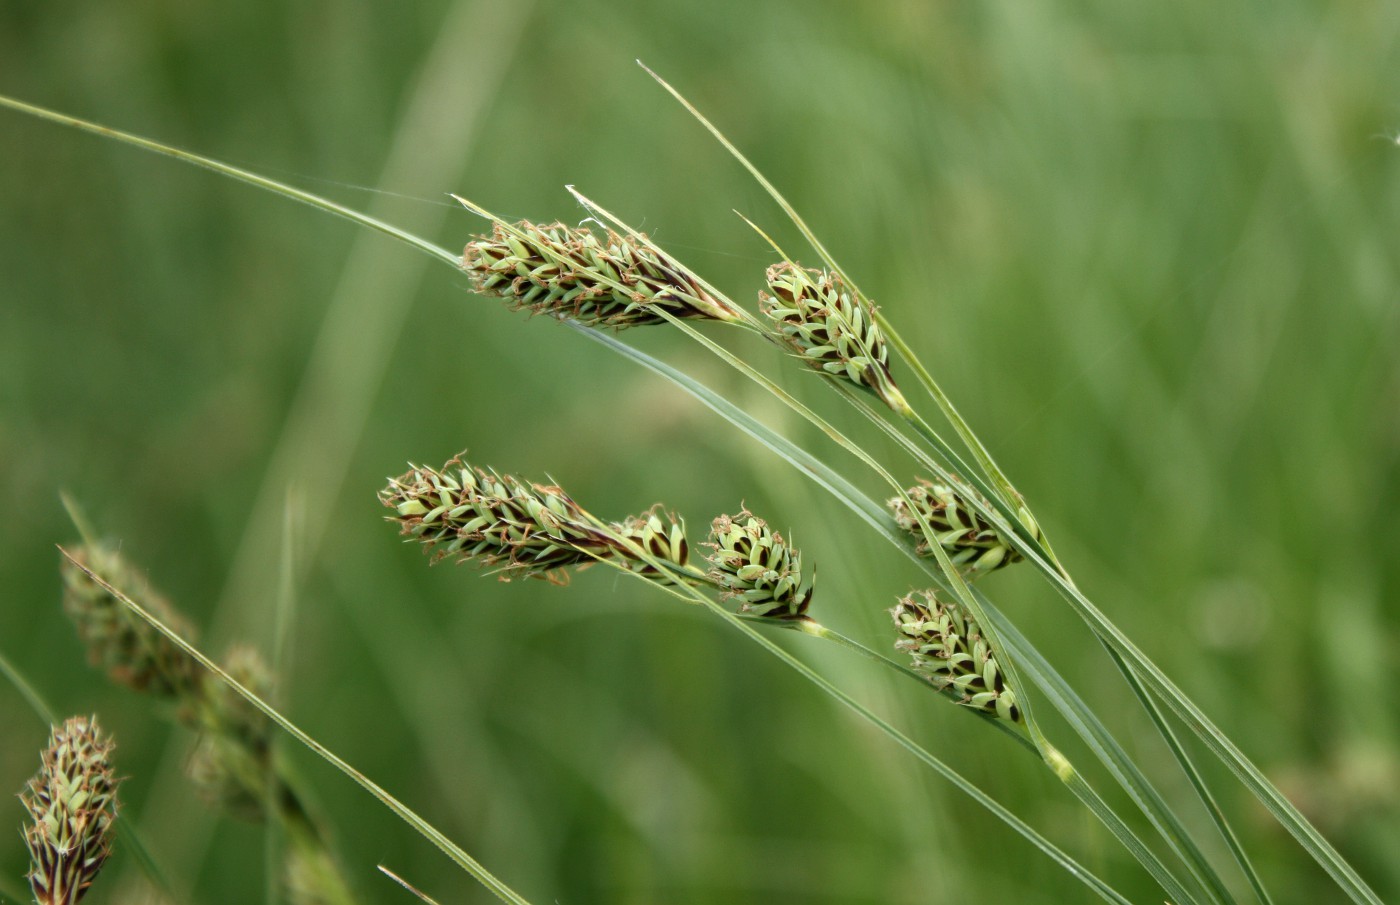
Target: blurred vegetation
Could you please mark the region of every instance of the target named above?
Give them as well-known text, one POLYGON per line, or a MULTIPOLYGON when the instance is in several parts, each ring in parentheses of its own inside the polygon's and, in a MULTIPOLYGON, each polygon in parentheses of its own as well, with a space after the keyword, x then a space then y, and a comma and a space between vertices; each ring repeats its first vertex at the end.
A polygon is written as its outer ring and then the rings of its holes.
MULTIPOLYGON (((286 178, 458 247, 483 225, 443 197, 454 190, 511 217, 582 220, 562 185, 574 182, 738 298, 751 300, 771 256, 732 208, 799 248, 771 202, 632 61, 639 56, 685 92, 768 173, 911 340, 1040 514, 1081 585, 1296 801, 1386 899, 1400 894, 1400 717, 1392 693, 1400 663, 1400 147, 1400 5, 1320 2, 735 2, 676 4, 479 0, 409 4, 298 2, 82 4, 62 1, 0 7, 0 91, 286 178)), ((63 713, 96 712, 118 741, 125 809, 190 902, 256 901, 264 887, 259 830, 212 817, 180 774, 188 735, 88 667, 60 607, 56 544, 75 538, 57 496, 65 487, 196 623, 212 653, 244 640, 271 651, 279 598, 295 606, 282 702, 303 727, 406 800, 533 901, 574 903, 1082 901, 1083 888, 903 754, 717 621, 599 569, 564 589, 437 566, 397 540, 373 495, 387 475, 470 448, 473 460, 536 479, 551 475, 592 511, 613 519, 661 500, 687 514, 696 543, 713 515, 747 504, 794 538, 821 573, 814 615, 879 647, 894 642, 885 613, 917 573, 812 485, 675 389, 555 324, 464 293, 465 279, 348 224, 167 160, 4 112, 0 138, 0 501, 0 645, 63 713)), ((783 639, 1128 893, 1152 902, 1152 883, 1029 757, 939 699, 808 641, 783 639)), ((984 585, 1107 716, 1151 773, 1183 803, 1190 793, 1096 644, 1033 574, 1009 568, 984 585)), ((373 901, 407 901, 372 868, 382 862, 447 904, 488 898, 430 846, 317 760, 288 749, 338 828, 347 863, 373 901)), ((1333 901, 1336 889, 1223 770, 1201 761, 1280 901, 1333 901)), ((791 418, 681 337, 640 329, 625 334, 808 440, 791 418)), ((0 687, 0 788, 18 790, 47 731, 9 686, 0 687)), ((855 426, 812 380, 757 344, 742 346, 821 409, 855 426)), ((120 852, 90 901, 112 901, 138 871, 120 852)), ((0 870, 19 877, 24 853, 15 835, 0 870)), ((12 797, 0 825, 21 819, 12 797)))

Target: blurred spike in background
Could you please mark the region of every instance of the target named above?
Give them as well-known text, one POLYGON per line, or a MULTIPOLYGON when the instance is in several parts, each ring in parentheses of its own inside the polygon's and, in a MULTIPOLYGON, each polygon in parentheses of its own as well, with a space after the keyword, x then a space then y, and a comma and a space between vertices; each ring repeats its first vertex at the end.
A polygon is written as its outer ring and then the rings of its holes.
MULTIPOLYGON (((752 217, 808 265, 816 262, 741 170, 632 61, 640 56, 691 97, 771 176, 918 349, 1030 500, 1083 586, 1282 785, 1387 899, 1400 896, 1400 727, 1389 696, 1400 660, 1400 323, 1400 6, 1289 0, 1126 4, 1111 2, 632 3, 480 0, 397 4, 11 4, 0 11, 0 91, 303 183, 457 248, 485 226, 444 196, 454 190, 510 217, 577 222, 587 216, 561 188, 574 182, 736 298, 752 304, 773 254, 730 210, 752 217)), ((1080 901, 1083 890, 1026 845, 713 619, 600 568, 562 588, 428 565, 385 524, 374 492, 408 460, 438 462, 459 451, 509 472, 553 476, 599 513, 637 512, 662 499, 700 525, 744 500, 821 565, 820 618, 880 648, 893 643, 885 611, 918 580, 911 566, 774 458, 672 388, 557 325, 466 294, 467 279, 342 222, 166 160, 5 112, 0 137, 0 506, 0 645, 62 710, 95 711, 122 741, 128 812, 193 901, 254 900, 263 890, 258 832, 215 820, 182 785, 179 733, 91 669, 60 610, 56 542, 74 539, 57 495, 65 486, 196 623, 211 649, 272 640, 278 599, 296 605, 282 692, 292 717, 420 810, 535 902, 775 902, 1080 901)), ((800 651, 1138 900, 1155 898, 1149 881, 1028 757, 934 696, 791 638, 800 651)), ((1004 570, 983 585, 1126 732, 1137 756, 1179 796, 1188 794, 1085 633, 1028 570, 1004 570)), ((295 753, 340 830, 346 863, 378 901, 402 900, 372 869, 383 861, 441 900, 477 901, 447 861, 329 770, 295 753)), ((1331 901, 1336 891, 1238 787, 1208 768, 1264 874, 1296 901, 1331 901)), ((671 330, 627 334, 785 427, 789 418, 671 330)), ((0 787, 18 789, 45 731, 12 689, 0 686, 0 787)), ((796 391, 846 420, 809 374, 759 344, 741 346, 796 391)), ((0 871, 23 874, 23 849, 12 834, 0 871)), ((108 889, 133 881, 135 866, 118 855, 108 889)))

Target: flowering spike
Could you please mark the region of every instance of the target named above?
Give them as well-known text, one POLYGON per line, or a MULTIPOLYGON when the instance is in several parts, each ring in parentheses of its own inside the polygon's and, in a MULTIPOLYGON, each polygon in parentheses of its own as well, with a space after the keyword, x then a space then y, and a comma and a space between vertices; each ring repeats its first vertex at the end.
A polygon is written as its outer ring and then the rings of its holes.
MULTIPOLYGON (((205 682, 196 717, 201 736, 187 764, 187 773, 208 802, 244 820, 259 821, 265 819, 270 789, 278 783, 272 762, 273 725, 266 715, 230 686, 220 681, 205 682)), ((230 649, 222 667, 238 683, 265 700, 270 697, 273 683, 271 670, 255 648, 240 645, 230 649)))
POLYGON ((906 596, 890 611, 901 638, 896 644, 897 649, 908 651, 912 657, 912 668, 929 679, 936 687, 959 698, 960 703, 983 711, 1013 723, 1020 723, 1022 718, 1014 690, 1009 686, 993 651, 972 614, 959 603, 943 601, 931 590, 920 592, 922 602, 916 601, 913 594, 906 596))
MULTIPOLYGON (((95 666, 104 669, 111 679, 139 691, 148 692, 160 698, 183 700, 199 685, 202 673, 199 663, 135 613, 66 557, 61 565, 64 588, 63 606, 88 650, 89 661, 95 666)), ((73 558, 124 592, 154 616, 186 639, 194 638, 193 628, 117 551, 101 545, 84 545, 73 552, 73 558)))
POLYGON ((911 409, 890 374, 888 346, 882 330, 874 317, 874 310, 835 273, 802 268, 787 261, 768 268, 766 276, 769 292, 759 295, 761 311, 772 320, 781 339, 808 365, 828 375, 870 390, 896 412, 906 413, 911 409))
POLYGON ((710 576, 730 596, 743 600, 743 611, 776 618, 795 619, 803 617, 810 603, 814 581, 803 579, 800 552, 787 544, 780 534, 770 530, 764 521, 745 510, 734 516, 722 515, 713 521, 709 545, 713 551, 708 558, 711 565, 710 576))
POLYGON ((401 526, 401 533, 422 543, 437 558, 454 557, 460 561, 474 558, 489 566, 498 566, 505 581, 517 575, 563 581, 561 569, 608 560, 649 577, 661 577, 618 538, 624 538, 643 547, 653 556, 684 571, 688 561, 688 546, 680 519, 668 513, 665 521, 654 511, 614 524, 604 523, 580 507, 558 486, 536 484, 468 465, 461 457, 454 457, 440 471, 420 466, 393 480, 379 494, 381 501, 396 514, 388 518, 401 526))
POLYGON ((52 731, 47 748, 41 753, 42 768, 28 783, 21 800, 32 822, 23 833, 32 862, 28 880, 38 905, 72 905, 82 900, 110 853, 112 832, 117 810, 116 787, 109 758, 114 744, 100 729, 95 718, 73 717, 52 731))
POLYGON ((588 229, 558 223, 539 225, 524 221, 511 225, 496 221, 490 236, 480 236, 466 246, 461 265, 471 276, 475 292, 509 299, 515 309, 524 309, 591 326, 624 327, 662 323, 666 320, 648 306, 655 306, 678 318, 738 319, 741 315, 726 302, 707 293, 695 276, 641 234, 623 236, 609 229, 602 238, 588 229))
MULTIPOLYGON (((933 556, 930 540, 919 520, 920 515, 933 531, 936 539, 965 579, 969 580, 1022 559, 1020 553, 984 518, 969 505, 968 496, 975 492, 970 489, 956 490, 945 484, 922 480, 919 484, 905 491, 908 503, 903 496, 888 500, 898 526, 917 540, 916 553, 925 557, 933 556)), ((1039 537, 1039 530, 1023 510, 1021 518, 1035 536, 1039 537)))

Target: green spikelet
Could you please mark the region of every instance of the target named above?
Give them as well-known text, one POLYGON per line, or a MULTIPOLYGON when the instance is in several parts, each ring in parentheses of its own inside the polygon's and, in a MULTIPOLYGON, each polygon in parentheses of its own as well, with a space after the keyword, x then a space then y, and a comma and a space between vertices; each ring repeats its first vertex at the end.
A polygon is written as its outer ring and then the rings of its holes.
POLYGON ((743 601, 743 611, 776 618, 795 619, 804 616, 812 597, 813 581, 803 579, 800 551, 792 547, 776 532, 770 530, 764 521, 745 510, 734 516, 722 515, 713 521, 709 545, 713 552, 707 557, 711 565, 709 577, 730 596, 743 601))
POLYGON ((72 905, 83 898, 108 857, 117 810, 116 787, 109 756, 113 746, 93 718, 73 717, 51 732, 49 743, 41 755, 42 769, 29 782, 21 800, 32 822, 23 833, 32 863, 28 878, 37 905, 72 905))
MULTIPOLYGON (((202 673, 198 663, 94 581, 81 569, 64 559, 61 565, 64 588, 63 609, 72 620, 94 666, 105 670, 112 680, 160 698, 184 701, 199 684, 202 673)), ((101 545, 84 545, 72 552, 75 559, 119 589, 184 638, 194 640, 194 631, 188 622, 116 551, 101 545)))
POLYGON ((688 546, 680 519, 668 514, 666 523, 654 511, 619 524, 606 524, 581 508, 558 486, 529 483, 512 476, 472 467, 458 456, 446 463, 441 471, 419 466, 392 481, 380 494, 381 501, 396 513, 388 519, 401 525, 401 533, 421 542, 437 558, 474 559, 498 569, 504 579, 520 576, 564 580, 563 568, 610 560, 647 576, 657 576, 654 568, 640 560, 617 539, 621 536, 638 543, 653 555, 683 570, 688 561, 688 546))
POLYGON ((870 306, 853 292, 838 275, 830 272, 804 268, 785 262, 770 267, 766 274, 769 293, 760 293, 760 310, 771 320, 782 341, 810 366, 832 377, 846 380, 871 391, 897 413, 907 413, 909 406, 890 374, 887 342, 870 306))
POLYGON ((642 235, 622 236, 609 229, 602 238, 587 229, 556 223, 541 226, 524 221, 511 225, 496 221, 490 236, 480 236, 465 247, 461 265, 471 276, 475 292, 509 299, 513 307, 594 326, 621 328, 666 322, 646 306, 653 305, 678 318, 737 319, 740 315, 726 303, 710 296, 692 274, 642 235))
MULTIPOLYGON (((906 494, 913 508, 900 496, 888 501, 898 526, 917 540, 916 553, 927 558, 933 556, 930 540, 919 521, 918 515, 922 515, 952 562, 968 580, 1020 560, 1021 556, 991 524, 967 504, 965 494, 973 493, 970 489, 959 491, 940 483, 921 481, 918 485, 907 490, 906 494)), ((1024 512, 1021 521, 1030 525, 1033 534, 1038 535, 1038 529, 1024 512)))
POLYGON ((901 638, 895 647, 911 653, 913 670, 927 677, 936 687, 957 697, 964 705, 981 710, 1013 723, 1021 723, 1021 714, 1016 702, 1015 691, 1008 685, 992 650, 971 613, 958 603, 942 601, 932 590, 919 592, 922 602, 916 601, 913 594, 901 599, 891 613, 901 638))

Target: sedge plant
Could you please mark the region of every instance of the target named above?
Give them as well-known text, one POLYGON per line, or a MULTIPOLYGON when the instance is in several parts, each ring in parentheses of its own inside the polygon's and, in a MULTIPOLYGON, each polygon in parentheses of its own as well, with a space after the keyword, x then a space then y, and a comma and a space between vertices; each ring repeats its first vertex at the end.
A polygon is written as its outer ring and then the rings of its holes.
MULTIPOLYGON (((704 117, 658 78, 768 191, 809 243, 819 266, 810 268, 774 244, 780 262, 761 275, 757 316, 598 204, 575 192, 601 229, 507 220, 466 199, 457 199, 490 225, 458 255, 366 215, 254 173, 8 99, 0 102, 16 110, 103 134, 214 170, 375 229, 466 273, 477 293, 505 298, 512 307, 554 318, 669 380, 763 443, 834 497, 925 571, 930 587, 897 598, 890 633, 878 647, 910 658, 905 662, 825 628, 811 616, 814 605, 865 605, 865 601, 822 601, 797 549, 748 510, 713 519, 704 568, 695 563, 681 517, 659 508, 613 521, 594 516, 553 483, 534 483, 453 459, 440 468, 416 466, 379 492, 403 534, 442 558, 476 560, 506 577, 543 577, 558 583, 569 569, 613 567, 672 597, 710 610, 936 771, 1108 901, 1126 901, 1117 891, 888 722, 770 639, 771 631, 791 630, 868 656, 953 702, 989 726, 1011 735, 1064 783, 1156 881, 1169 902, 1240 902, 1240 879, 1259 901, 1270 902, 1269 884, 1250 860, 1176 733, 1187 729, 1243 783, 1352 902, 1378 903, 1376 893, 1208 716, 1091 602, 1059 560, 1032 509, 918 357, 770 182, 704 117), (1238 877, 1227 881, 1197 838, 1095 713, 986 593, 978 579, 1019 562, 1039 573, 1092 630, 1177 759, 1235 860, 1238 877), (837 471, 707 387, 617 338, 620 330, 646 326, 682 332, 815 427, 888 486, 889 504, 877 503, 837 471), (924 474, 897 475, 857 442, 695 325, 707 322, 752 331, 824 377, 827 385, 919 464, 924 474), (1105 802, 1047 735, 1037 717, 1037 707, 1055 708, 1133 801, 1171 856, 1105 802), (925 404, 936 410, 958 444, 935 428, 925 404)), ((140 606, 131 609, 166 639, 180 634, 140 606)), ((220 669, 214 673, 247 700, 261 701, 255 692, 220 669)), ((97 569, 74 560, 81 572, 106 589, 97 569)), ((287 729, 270 707, 256 709, 287 729)), ((507 899, 481 872, 467 870, 507 899)))

